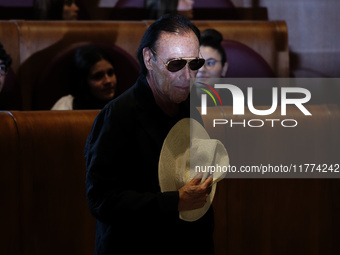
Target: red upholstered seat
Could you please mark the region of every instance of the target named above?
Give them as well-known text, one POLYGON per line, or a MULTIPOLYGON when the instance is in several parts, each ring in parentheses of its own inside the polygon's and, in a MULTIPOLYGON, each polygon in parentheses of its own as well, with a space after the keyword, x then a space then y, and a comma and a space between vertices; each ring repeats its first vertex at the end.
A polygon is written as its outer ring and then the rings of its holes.
POLYGON ((195 0, 194 3, 193 7, 196 8, 234 8, 235 6, 232 1, 228 0, 208 0, 210 1, 202 0, 195 0))
POLYGON ((106 50, 112 57, 114 59, 118 84, 117 93, 118 95, 122 93, 134 84, 139 74, 139 65, 131 55, 121 48, 115 45, 103 43, 80 42, 69 45, 66 49, 62 51, 53 58, 42 72, 38 84, 35 85, 32 98, 32 105, 33 110, 49 110, 59 98, 70 93, 70 68, 73 56, 77 48, 84 45, 93 44, 106 50))
MULTIPOLYGON (((225 40, 221 43, 226 52, 228 65, 228 70, 225 78, 268 78, 275 77, 274 72, 264 58, 251 48, 244 44, 243 43, 231 40, 225 40)), ((253 105, 272 105, 272 88, 275 83, 265 82, 260 82, 264 79, 257 79, 252 81, 253 93, 253 105)), ((231 105, 233 101, 230 93, 225 93, 222 98, 226 105, 231 105)), ((245 83, 239 84, 239 88, 243 90, 243 93, 247 93, 247 88, 250 84, 246 82, 245 83)))
POLYGON ((245 44, 236 41, 230 40, 223 40, 222 45, 225 50, 227 55, 228 69, 226 77, 233 78, 259 78, 276 77, 273 71, 267 62, 256 52, 245 44))

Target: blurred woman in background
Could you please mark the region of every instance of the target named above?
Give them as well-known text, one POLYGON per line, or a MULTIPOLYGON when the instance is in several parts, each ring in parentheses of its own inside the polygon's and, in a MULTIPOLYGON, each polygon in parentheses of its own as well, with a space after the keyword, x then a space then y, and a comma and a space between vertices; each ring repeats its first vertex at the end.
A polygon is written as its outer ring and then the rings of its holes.
MULTIPOLYGON (((194 105, 201 105, 201 96, 206 88, 205 84, 212 86, 212 84, 207 84, 211 82, 211 81, 205 79, 214 78, 221 78, 225 77, 228 69, 228 64, 225 50, 224 49, 221 44, 223 40, 223 37, 221 33, 214 29, 206 29, 201 33, 200 44, 200 52, 201 56, 205 59, 205 63, 199 70, 197 74, 194 88, 191 92, 191 100, 194 105)), ((216 103, 209 99, 208 98, 207 103, 210 106, 214 106, 216 103)))
POLYGON ((228 67, 227 59, 225 51, 221 44, 223 40, 222 34, 214 29, 206 29, 201 33, 200 46, 200 52, 205 60, 205 65, 200 68, 196 78, 218 78, 225 77, 226 73, 227 73, 228 67))
POLYGON ((34 4, 35 14, 36 19, 43 20, 77 20, 78 18, 78 13, 79 9, 74 0, 35 0, 34 4))
POLYGON ((71 94, 65 96, 59 99, 52 108, 52 110, 65 110, 88 109, 101 109, 111 100, 116 96, 117 80, 113 61, 107 52, 100 48, 93 45, 86 45, 77 49, 74 57, 71 72, 71 94))

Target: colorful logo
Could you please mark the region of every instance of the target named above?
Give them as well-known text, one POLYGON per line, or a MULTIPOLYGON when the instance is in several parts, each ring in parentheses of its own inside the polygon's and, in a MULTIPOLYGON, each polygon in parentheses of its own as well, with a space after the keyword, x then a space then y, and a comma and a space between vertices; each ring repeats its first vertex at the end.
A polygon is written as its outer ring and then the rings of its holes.
POLYGON ((216 100, 215 99, 211 92, 207 89, 209 89, 215 94, 219 101, 221 106, 223 106, 222 103, 222 101, 219 95, 215 89, 211 86, 207 84, 199 82, 197 83, 200 85, 202 85, 206 87, 207 88, 203 88, 199 87, 199 89, 203 90, 205 92, 211 97, 214 102, 215 106, 217 106, 216 100))

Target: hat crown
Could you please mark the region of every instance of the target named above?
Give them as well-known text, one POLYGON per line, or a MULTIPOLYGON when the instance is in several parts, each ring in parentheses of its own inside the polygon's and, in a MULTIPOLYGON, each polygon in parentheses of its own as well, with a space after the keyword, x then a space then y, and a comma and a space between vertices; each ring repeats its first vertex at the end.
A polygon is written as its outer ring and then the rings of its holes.
MULTIPOLYGON (((162 192, 171 191, 176 191, 182 187, 199 173, 203 172, 202 183, 211 173, 210 171, 197 171, 198 167, 201 169, 212 167, 216 167, 216 165, 225 166, 229 166, 229 159, 228 154, 224 146, 219 140, 211 139, 205 129, 200 123, 193 119, 186 118, 179 121, 169 132, 163 144, 160 156, 159 165, 159 181, 162 192)), ((212 203, 216 188, 216 182, 224 177, 224 173, 213 172, 213 178, 214 180, 211 191, 207 199, 207 203, 201 208, 188 211, 181 211, 179 215, 180 218, 187 221, 194 221, 202 217, 207 211, 212 203)))

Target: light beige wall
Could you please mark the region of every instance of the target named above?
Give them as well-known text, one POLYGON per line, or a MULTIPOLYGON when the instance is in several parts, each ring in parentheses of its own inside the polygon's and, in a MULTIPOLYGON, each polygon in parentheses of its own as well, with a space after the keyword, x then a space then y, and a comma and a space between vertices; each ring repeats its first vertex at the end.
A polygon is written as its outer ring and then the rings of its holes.
POLYGON ((289 44, 291 52, 291 70, 294 75, 300 77, 340 77, 340 0, 233 0, 234 4, 240 7, 259 6, 268 8, 268 12, 269 20, 285 20, 288 26, 289 44))

